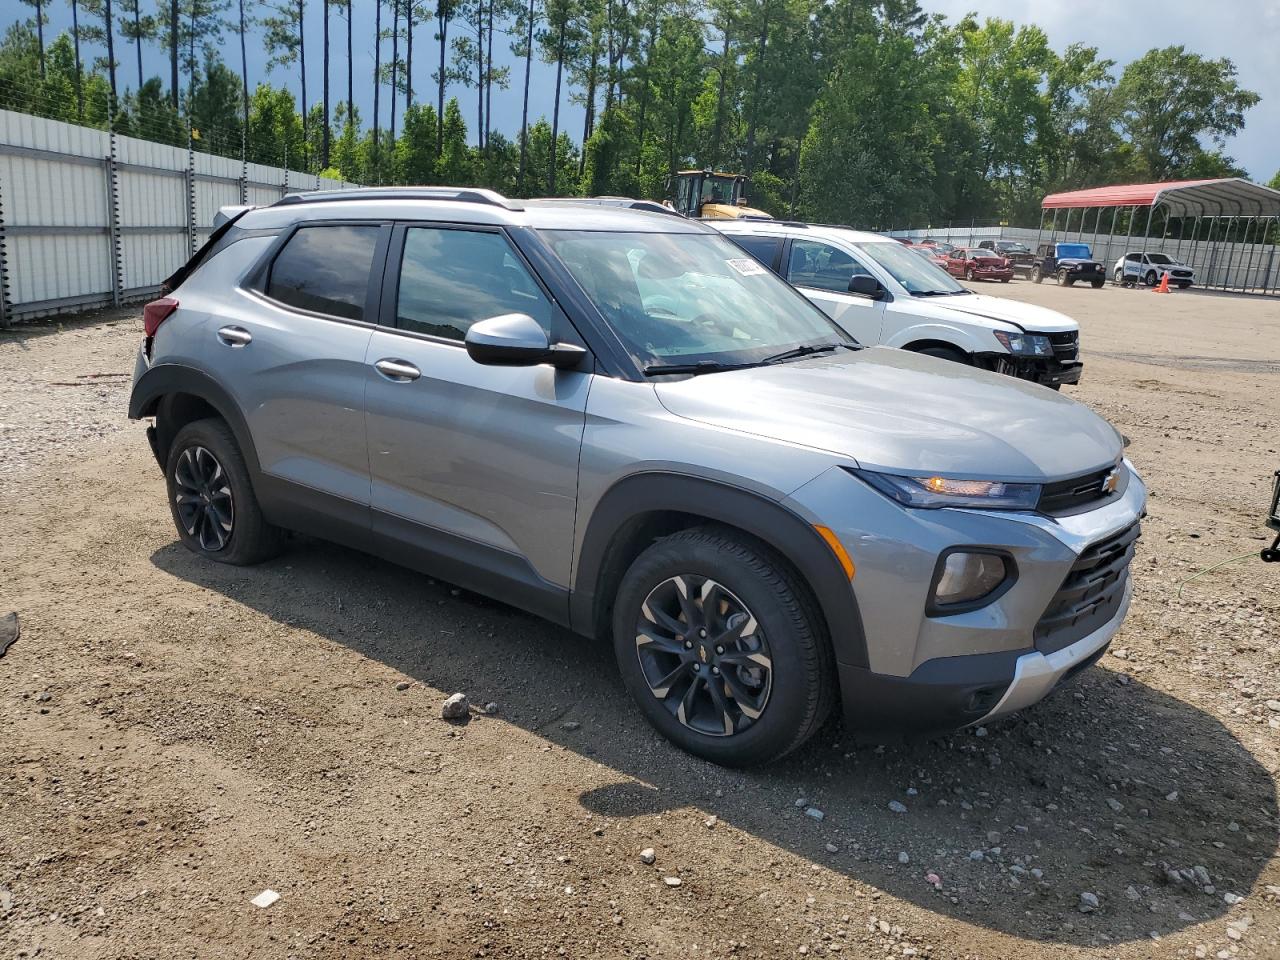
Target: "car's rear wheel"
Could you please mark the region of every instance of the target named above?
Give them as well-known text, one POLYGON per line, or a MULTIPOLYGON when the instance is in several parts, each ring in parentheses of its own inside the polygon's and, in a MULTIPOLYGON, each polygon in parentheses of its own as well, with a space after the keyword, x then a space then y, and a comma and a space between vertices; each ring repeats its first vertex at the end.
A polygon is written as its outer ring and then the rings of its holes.
POLYGON ((1033 271, 1031 278, 1035 284, 1039 284, 1043 282, 1044 277, 1041 271, 1038 268, 1033 271))
POLYGON ((264 519, 252 487, 245 461, 232 433, 224 421, 215 417, 188 423, 178 431, 169 448, 165 473, 171 511, 180 539, 192 551, 211 560, 236 565, 252 564, 266 559, 278 552, 283 543, 283 532, 264 519))
POLYGON ((825 720, 834 702, 834 673, 830 646, 815 606, 785 562, 762 543, 723 528, 701 527, 671 535, 645 549, 624 575, 615 602, 613 624, 615 651, 625 685, 650 723, 680 748, 723 766, 746 766, 774 761, 805 742, 825 720))

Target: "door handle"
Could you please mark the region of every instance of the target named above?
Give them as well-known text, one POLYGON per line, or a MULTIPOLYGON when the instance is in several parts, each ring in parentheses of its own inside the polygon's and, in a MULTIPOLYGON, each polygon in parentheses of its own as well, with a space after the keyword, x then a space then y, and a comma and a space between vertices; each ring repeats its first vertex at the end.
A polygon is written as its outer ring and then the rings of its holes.
POLYGON ((233 347, 243 347, 250 343, 253 339, 250 332, 238 326, 224 326, 217 331, 217 338, 225 345, 233 347))
POLYGON ((385 378, 394 382, 410 382, 416 380, 422 375, 418 367, 406 361, 398 359, 387 358, 377 361, 374 365, 375 369, 385 378))

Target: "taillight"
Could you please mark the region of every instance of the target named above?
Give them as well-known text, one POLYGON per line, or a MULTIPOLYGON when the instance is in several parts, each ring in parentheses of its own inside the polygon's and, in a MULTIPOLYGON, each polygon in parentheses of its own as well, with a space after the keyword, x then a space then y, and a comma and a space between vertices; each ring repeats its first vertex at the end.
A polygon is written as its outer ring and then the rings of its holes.
POLYGON ((163 297, 145 305, 143 310, 144 332, 148 338, 153 337, 161 323, 171 315, 178 307, 179 303, 176 299, 169 297, 163 297))

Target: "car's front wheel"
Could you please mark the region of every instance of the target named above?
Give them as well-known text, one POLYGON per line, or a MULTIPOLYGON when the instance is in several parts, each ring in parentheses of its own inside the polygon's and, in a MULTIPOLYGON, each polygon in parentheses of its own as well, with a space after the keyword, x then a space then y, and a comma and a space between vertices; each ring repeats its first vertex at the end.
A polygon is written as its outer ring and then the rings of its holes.
POLYGON ((248 470, 236 440, 224 420, 209 418, 187 424, 180 429, 170 445, 166 465, 166 480, 172 516, 180 538, 190 550, 211 560, 236 565, 257 563, 277 553, 283 543, 283 533, 264 519, 252 487, 248 470))
POLYGON ((1068 286, 1072 285, 1074 281, 1069 276, 1068 272, 1064 269, 1057 272, 1057 282, 1059 286, 1068 286))
POLYGON ((1148 271, 1144 278, 1145 285, 1149 287, 1155 287, 1159 281, 1155 271, 1148 271))
POLYGON ((834 702, 834 671, 830 647, 819 612, 786 563, 765 545, 729 530, 709 526, 683 531, 652 544, 634 562, 623 577, 615 602, 613 624, 615 651, 625 685, 650 723, 681 749, 726 766, 747 766, 774 761, 804 743, 826 719, 834 702))

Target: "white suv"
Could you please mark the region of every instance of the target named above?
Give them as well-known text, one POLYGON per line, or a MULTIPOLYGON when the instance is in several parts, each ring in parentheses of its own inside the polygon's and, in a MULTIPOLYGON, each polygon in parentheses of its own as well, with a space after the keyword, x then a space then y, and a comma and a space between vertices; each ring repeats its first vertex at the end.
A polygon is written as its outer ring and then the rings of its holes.
POLYGON ((1058 312, 1012 300, 973 293, 927 259, 897 241, 876 234, 841 228, 789 222, 741 220, 707 222, 792 284, 862 344, 898 347, 984 368, 1053 387, 1078 383, 1083 365, 1079 358, 1079 328, 1077 322, 1058 312))
POLYGON ((1168 272, 1171 283, 1182 289, 1188 289, 1194 282, 1194 271, 1191 266, 1164 253, 1157 252, 1143 253, 1139 251, 1130 251, 1116 261, 1113 267, 1113 279, 1117 284, 1133 284, 1142 283, 1150 287, 1156 286, 1163 274, 1168 272))

